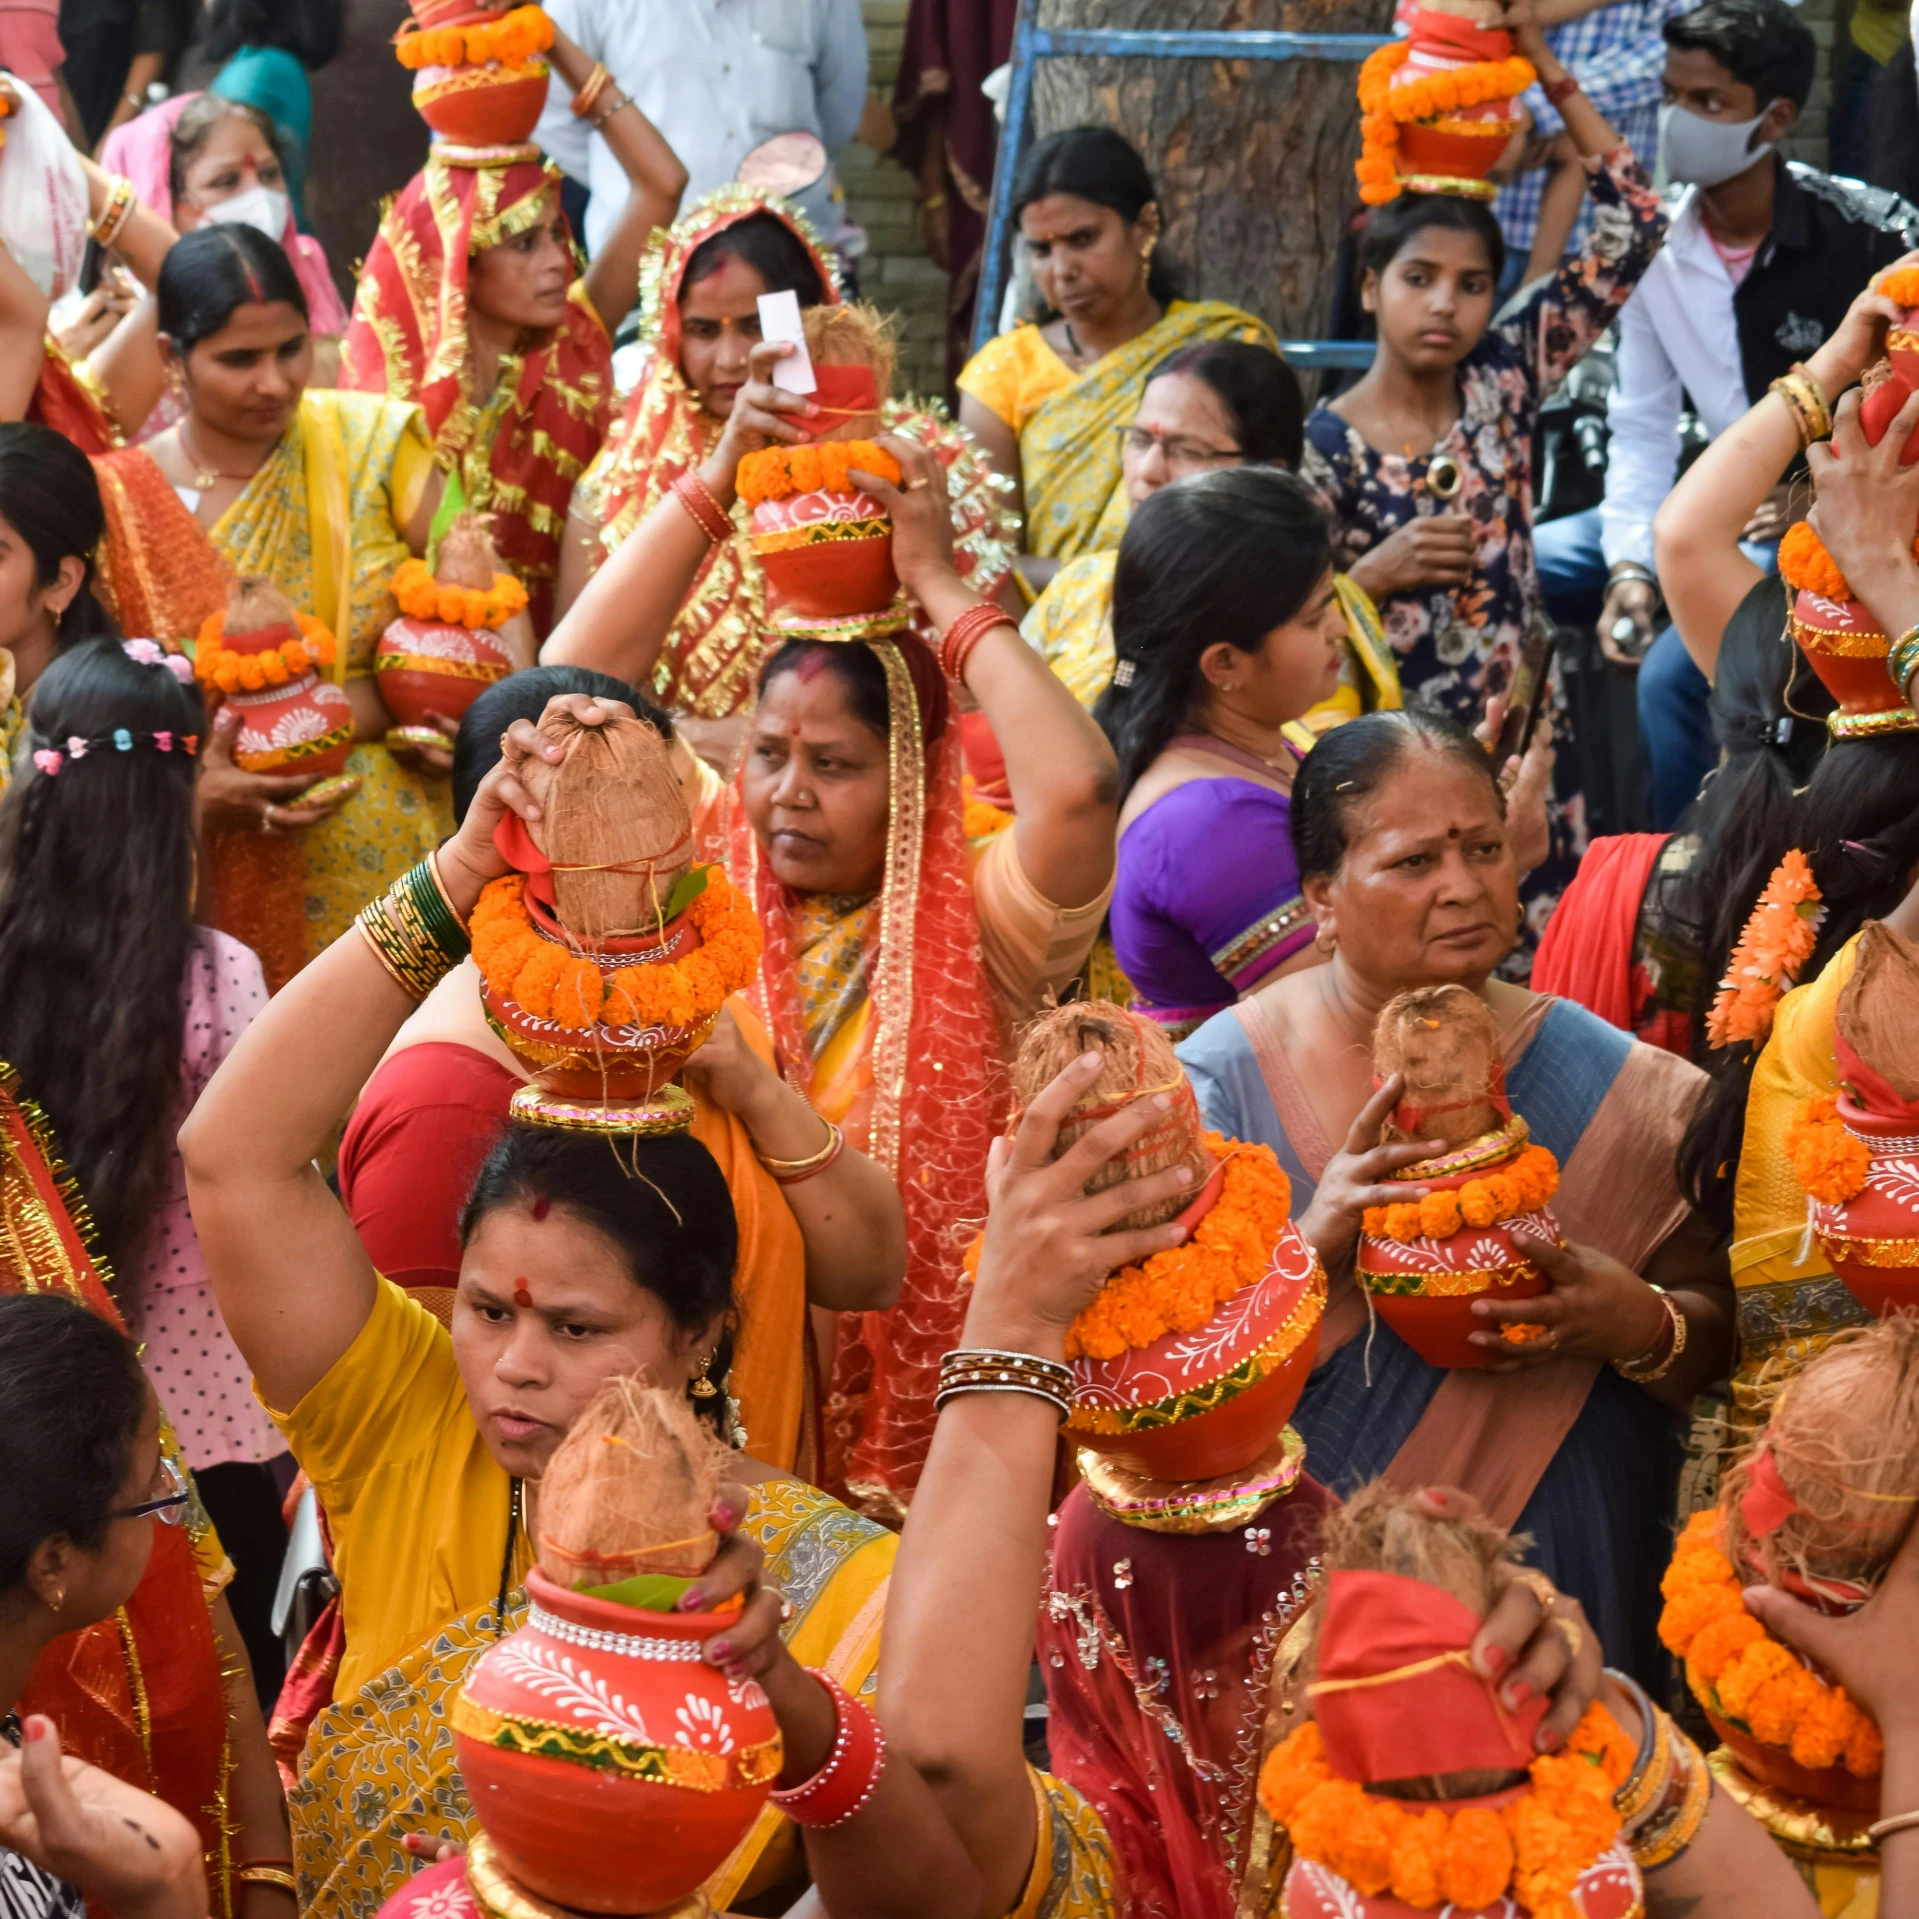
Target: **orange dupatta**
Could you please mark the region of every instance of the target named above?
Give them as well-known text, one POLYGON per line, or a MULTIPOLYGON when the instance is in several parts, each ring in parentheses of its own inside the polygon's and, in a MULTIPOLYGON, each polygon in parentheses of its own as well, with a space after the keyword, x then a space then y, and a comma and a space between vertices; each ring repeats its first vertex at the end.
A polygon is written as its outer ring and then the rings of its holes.
POLYGON ((498 552, 527 589, 534 628, 543 639, 550 626, 561 539, 574 485, 599 450, 612 414, 612 344, 577 280, 571 290, 565 322, 501 362, 495 403, 476 407, 469 388, 466 315, 471 255, 501 244, 539 219, 559 178, 534 147, 469 150, 435 144, 426 165, 388 207, 363 271, 344 345, 340 387, 417 401, 425 414, 439 465, 459 469, 468 505, 488 514, 498 552), (497 407, 502 408, 485 445, 475 445, 497 407))
MULTIPOLYGON (((178 652, 209 616, 224 611, 233 571, 144 447, 107 453, 93 461, 101 489, 107 529, 98 581, 103 600, 126 635, 152 637, 178 652)), ((270 991, 277 991, 305 964, 305 854, 297 834, 267 835, 237 825, 211 827, 205 835, 200 904, 201 918, 252 948, 262 963, 270 991)))
MULTIPOLYGON (((192 1821, 202 1840, 216 1919, 233 1913, 231 1825, 226 1802, 231 1760, 219 1653, 193 1539, 185 1528, 155 1525, 150 1561, 135 1594, 113 1616, 51 1642, 36 1660, 19 1703, 21 1713, 44 1712, 58 1727, 63 1750, 161 1797, 192 1821)), ((57 1155, 45 1117, 22 1094, 10 1068, 0 1065, 0 1228, 6 1243, 0 1262, 0 1291, 64 1293, 125 1335, 125 1325, 91 1249, 91 1217, 57 1155)), ((163 1426, 163 1442, 173 1449, 171 1431, 163 1426)))

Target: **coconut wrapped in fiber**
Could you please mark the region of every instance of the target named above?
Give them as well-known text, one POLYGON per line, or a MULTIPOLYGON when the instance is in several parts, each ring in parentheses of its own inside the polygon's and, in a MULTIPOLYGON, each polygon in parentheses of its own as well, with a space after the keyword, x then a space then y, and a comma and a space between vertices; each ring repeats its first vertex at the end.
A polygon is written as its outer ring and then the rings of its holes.
POLYGON ((283 628, 291 630, 295 627, 294 609, 286 597, 270 579, 260 576, 242 576, 229 591, 222 631, 225 641, 230 644, 235 639, 283 628))
POLYGON ((1841 1332, 1824 1351, 1788 1376, 1777 1390, 1766 1428, 1728 1473, 1721 1495, 1722 1544, 1740 1577, 1850 1599, 1874 1585, 1905 1539, 1919 1506, 1919 1315, 1893 1314, 1869 1327, 1841 1332))
POLYGON ((1184 1164, 1193 1176, 1186 1193, 1130 1213, 1109 1230, 1122 1231, 1165 1223, 1178 1215, 1213 1173, 1215 1162, 1206 1146, 1196 1101, 1168 1037, 1154 1023, 1112 1003, 1092 1001, 1061 1007, 1040 1017, 1026 1029, 1012 1073, 1014 1096, 1022 1112, 1067 1065, 1088 1051, 1099 1051, 1105 1060, 1095 1084, 1083 1094, 1059 1133, 1054 1157, 1063 1153, 1093 1127, 1136 1099, 1162 1092, 1175 1096, 1167 1115, 1119 1159, 1102 1167, 1086 1184, 1090 1194, 1184 1164))
POLYGON ((1841 990, 1835 1014, 1838 1035, 1860 1062, 1880 1075, 1902 1101, 1919 1100, 1919 947, 1878 921, 1869 922, 1860 936, 1853 973, 1841 990))
POLYGON ((828 413, 811 429, 815 441, 871 439, 883 429, 878 409, 891 395, 897 350, 893 321, 862 301, 805 308, 801 317, 808 353, 821 380, 821 391, 812 397, 823 407, 843 405, 834 378, 824 372, 830 368, 868 368, 873 374, 874 410, 828 413))
POLYGON ((1374 1030, 1374 1071, 1381 1083, 1396 1073, 1404 1078, 1404 1090, 1382 1134, 1385 1142, 1442 1139, 1450 1149, 1499 1129, 1507 1119, 1498 1096, 1502 1078, 1499 1027, 1479 996, 1454 984, 1400 993, 1381 1009, 1374 1030))
POLYGON ((641 1376, 609 1380, 571 1426, 541 1480, 537 1512, 537 1557, 542 1574, 557 1584, 583 1591, 643 1578, 692 1580, 710 1566, 720 1543, 710 1521, 719 1486, 731 1475, 732 1454, 690 1407, 684 1392, 656 1386, 641 1376))
POLYGON ((467 509, 455 516, 440 544, 433 575, 440 584, 481 592, 489 591, 503 569, 485 515, 467 509))
POLYGON ((553 886, 557 915, 567 931, 584 942, 655 931, 663 923, 675 885, 693 863, 690 812, 667 745, 653 726, 637 717, 615 717, 593 726, 584 725, 557 699, 541 715, 540 730, 563 745, 565 756, 558 764, 531 757, 522 765, 521 780, 542 811, 528 829, 537 848, 554 865, 553 886))

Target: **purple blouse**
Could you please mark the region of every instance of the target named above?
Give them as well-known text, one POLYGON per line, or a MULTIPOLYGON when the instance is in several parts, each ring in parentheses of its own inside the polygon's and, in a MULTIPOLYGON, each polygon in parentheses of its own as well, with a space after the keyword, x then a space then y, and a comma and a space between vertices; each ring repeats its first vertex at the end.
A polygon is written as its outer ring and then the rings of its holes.
POLYGON ((1116 958, 1136 991, 1135 1008, 1163 1024, 1177 1041, 1242 995, 1312 939, 1315 925, 1301 893, 1289 831, 1289 799, 1266 785, 1230 776, 1188 781, 1152 804, 1126 827, 1120 840, 1110 923, 1116 958))

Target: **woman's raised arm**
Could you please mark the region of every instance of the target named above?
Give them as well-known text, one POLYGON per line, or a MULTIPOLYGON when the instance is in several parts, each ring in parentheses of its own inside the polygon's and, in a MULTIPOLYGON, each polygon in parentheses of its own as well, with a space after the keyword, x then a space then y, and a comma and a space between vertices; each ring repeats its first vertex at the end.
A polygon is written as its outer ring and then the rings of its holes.
POLYGON ((899 438, 884 442, 900 462, 903 485, 894 488, 876 475, 857 474, 863 489, 885 504, 893 520, 894 562, 901 581, 945 635, 963 618, 981 622, 978 639, 968 640, 947 667, 977 701, 1003 753, 1014 805, 1014 834, 1021 867, 1036 890, 1060 907, 1084 906, 1099 896, 1111 880, 1115 866, 1118 811, 1118 770, 1111 746, 1092 718, 1020 633, 1014 618, 964 584, 953 564, 951 513, 941 464, 927 450, 899 438), (990 606, 996 617, 987 625, 987 615, 973 610, 990 606))
MULTIPOLYGON (((353 1342, 371 1311, 377 1293, 373 1265, 315 1162, 417 1000, 389 971, 356 924, 270 1001, 220 1068, 179 1135, 194 1222, 221 1312, 269 1405, 290 1411, 327 1373, 353 1342)), ((505 757, 481 786, 459 832, 434 858, 441 895, 463 927, 485 883, 507 870, 493 843, 493 828, 508 806, 530 821, 540 816, 517 773, 530 755, 558 762, 563 749, 523 720, 508 732, 505 757)), ((606 717, 591 699, 571 698, 565 704, 586 725, 606 717)))

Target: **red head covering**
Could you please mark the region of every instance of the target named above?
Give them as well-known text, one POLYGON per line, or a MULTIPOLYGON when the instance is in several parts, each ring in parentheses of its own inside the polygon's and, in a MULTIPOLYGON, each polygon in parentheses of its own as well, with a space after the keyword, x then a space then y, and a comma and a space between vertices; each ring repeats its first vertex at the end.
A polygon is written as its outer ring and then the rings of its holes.
MULTIPOLYGON (((340 386, 415 400, 423 408, 441 466, 452 467, 467 452, 482 421, 468 386, 467 307, 470 258, 529 228, 547 212, 558 178, 533 147, 469 150, 435 145, 426 166, 389 206, 364 270, 345 344, 340 386)), ((469 505, 488 513, 497 550, 528 590, 536 632, 548 629, 561 536, 574 482, 597 452, 611 418, 611 347, 604 328, 575 283, 564 322, 500 368, 511 389, 482 473, 461 465, 469 505)))
MULTIPOLYGON (((930 1446, 941 1355, 957 1345, 968 1298, 962 1255, 985 1215, 985 1170, 990 1144, 1010 1106, 1010 1091, 980 948, 960 785, 962 754, 947 685, 931 650, 914 638, 871 642, 887 674, 891 718, 889 839, 874 940, 862 957, 871 1006, 864 1038, 874 1097, 862 1147, 894 1175, 902 1191, 909 1262, 899 1303, 889 1311, 842 1314, 827 1417, 828 1483, 875 1512, 903 1514, 930 1446)), ((784 1072, 804 1086, 813 1068, 796 979, 803 897, 782 885, 764 863, 746 815, 742 790, 734 821, 733 874, 753 895, 766 938, 756 1002, 774 1035, 784 1072)))
POLYGON ((1532 1736, 1546 1709, 1544 1698, 1511 1713, 1498 1703, 1492 1684, 1472 1669, 1467 1651, 1482 1621, 1458 1600, 1425 1582, 1382 1572, 1336 1571, 1329 1575, 1315 1680, 1308 1692, 1333 1772, 1362 1784, 1473 1770, 1524 1770, 1533 1761, 1532 1736))

